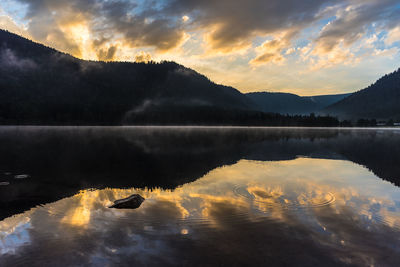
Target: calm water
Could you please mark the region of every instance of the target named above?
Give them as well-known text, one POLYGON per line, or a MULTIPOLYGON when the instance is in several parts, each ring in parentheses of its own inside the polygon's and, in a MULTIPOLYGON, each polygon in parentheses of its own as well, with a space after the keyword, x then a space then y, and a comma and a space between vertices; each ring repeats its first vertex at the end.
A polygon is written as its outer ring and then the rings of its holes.
POLYGON ((84 128, 2 127, 0 134, 0 266, 135 266, 139 265, 152 266, 272 266, 276 265, 303 266, 400 266, 400 142, 400 130, 388 129, 365 130, 258 128, 251 129, 239 128, 84 128), (137 210, 119 210, 107 208, 116 200, 135 194, 140 194, 147 199, 137 210))

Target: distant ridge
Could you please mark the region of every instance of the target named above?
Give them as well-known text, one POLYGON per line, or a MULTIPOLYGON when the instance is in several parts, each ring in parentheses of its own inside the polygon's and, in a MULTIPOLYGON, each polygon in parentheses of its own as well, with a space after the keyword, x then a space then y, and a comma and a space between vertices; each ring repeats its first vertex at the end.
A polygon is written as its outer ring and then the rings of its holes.
POLYGON ((305 115, 318 112, 330 105, 341 100, 350 95, 350 94, 327 95, 313 96, 304 96, 304 97, 293 94, 287 93, 263 92, 256 92, 245 94, 253 101, 254 101, 263 112, 274 112, 283 114, 298 115, 305 115))

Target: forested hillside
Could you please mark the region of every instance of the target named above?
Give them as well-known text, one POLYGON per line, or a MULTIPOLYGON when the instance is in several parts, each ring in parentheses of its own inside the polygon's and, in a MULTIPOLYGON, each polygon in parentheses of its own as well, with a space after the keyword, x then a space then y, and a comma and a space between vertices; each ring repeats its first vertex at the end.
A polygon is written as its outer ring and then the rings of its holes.
POLYGON ((0 30, 0 124, 33 125, 153 125, 228 125, 289 126, 339 126, 338 120, 331 117, 305 116, 290 116, 275 114, 280 111, 268 113, 260 111, 258 105, 245 95, 233 88, 213 83, 206 77, 190 69, 173 62, 149 63, 114 62, 102 62, 81 60, 8 32, 0 30))
POLYGON ((328 107, 324 111, 325 114, 329 114, 336 115, 342 118, 363 118, 386 119, 400 120, 400 68, 398 70, 390 74, 384 76, 368 87, 353 94, 339 102, 328 107))
POLYGON ((119 124, 123 122, 127 114, 145 112, 150 108, 155 107, 185 106, 214 107, 245 110, 254 108, 254 104, 245 96, 233 88, 215 84, 205 77, 192 70, 172 62, 152 63, 105 62, 83 61, 5 31, 0 31, 0 123, 37 124, 119 124))

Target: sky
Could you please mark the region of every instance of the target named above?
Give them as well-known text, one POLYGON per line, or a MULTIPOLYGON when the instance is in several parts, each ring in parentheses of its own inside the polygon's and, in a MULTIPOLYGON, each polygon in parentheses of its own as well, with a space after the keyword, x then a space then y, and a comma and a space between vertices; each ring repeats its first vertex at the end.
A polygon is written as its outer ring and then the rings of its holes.
POLYGON ((400 0, 231 0, 31 0, 0 0, 0 28, 10 31, 83 59, 111 61, 154 61, 171 60, 191 68, 205 75, 217 83, 233 86, 243 92, 265 91, 294 93, 301 95, 315 95, 353 92, 369 85, 381 76, 400 68, 400 0))

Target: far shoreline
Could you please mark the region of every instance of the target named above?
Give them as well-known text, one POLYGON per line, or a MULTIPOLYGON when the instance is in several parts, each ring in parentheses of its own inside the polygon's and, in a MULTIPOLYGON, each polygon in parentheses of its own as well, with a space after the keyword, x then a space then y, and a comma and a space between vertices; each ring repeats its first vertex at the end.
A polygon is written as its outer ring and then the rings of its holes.
POLYGON ((99 129, 104 128, 132 128, 143 129, 147 128, 158 129, 282 129, 305 130, 309 129, 322 130, 400 130, 400 126, 362 127, 325 127, 303 126, 249 126, 227 125, 0 125, 0 129, 13 128, 13 129, 20 128, 39 128, 43 129, 46 128, 51 129, 62 128, 69 129, 78 128, 82 129, 87 128, 95 128, 99 129))

